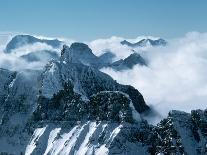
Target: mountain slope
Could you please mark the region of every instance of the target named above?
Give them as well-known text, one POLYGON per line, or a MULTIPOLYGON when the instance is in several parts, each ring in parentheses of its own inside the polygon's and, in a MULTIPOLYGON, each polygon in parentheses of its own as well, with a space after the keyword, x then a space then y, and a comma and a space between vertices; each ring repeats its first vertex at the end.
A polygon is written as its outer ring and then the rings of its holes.
POLYGON ((122 70, 131 69, 136 65, 138 64, 142 66, 147 66, 147 62, 146 61, 141 55, 137 53, 134 53, 132 54, 126 58, 124 59, 119 60, 114 62, 107 66, 112 68, 119 71, 122 70))

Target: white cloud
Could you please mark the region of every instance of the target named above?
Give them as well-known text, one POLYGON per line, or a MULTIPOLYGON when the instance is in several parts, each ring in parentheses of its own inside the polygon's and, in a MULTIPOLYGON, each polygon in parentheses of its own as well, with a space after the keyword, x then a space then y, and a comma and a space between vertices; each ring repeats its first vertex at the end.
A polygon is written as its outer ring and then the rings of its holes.
POLYGON ((193 109, 203 109, 207 108, 206 104, 207 98, 207 33, 200 33, 194 32, 192 33, 188 33, 185 37, 177 39, 171 40, 168 46, 160 48, 152 48, 147 50, 144 54, 145 58, 149 60, 149 67, 135 66, 132 70, 117 72, 111 69, 107 68, 101 70, 112 76, 116 80, 121 83, 125 84, 129 84, 137 88, 143 95, 147 103, 155 108, 162 116, 166 116, 169 111, 173 109, 186 111, 188 112, 193 109))
POLYGON ((55 49, 51 46, 46 44, 47 43, 34 43, 34 44, 22 46, 22 47, 15 49, 11 51, 11 55, 14 55, 18 57, 23 55, 28 54, 32 52, 45 50, 54 51, 58 53, 58 54, 60 53, 60 49, 55 49))
POLYGON ((114 53, 117 57, 117 59, 124 58, 133 52, 126 46, 123 46, 119 43, 124 40, 124 38, 118 37, 113 36, 113 37, 106 39, 98 39, 93 41, 89 43, 89 47, 93 50, 94 54, 99 55, 103 54, 104 51, 109 50, 114 53))

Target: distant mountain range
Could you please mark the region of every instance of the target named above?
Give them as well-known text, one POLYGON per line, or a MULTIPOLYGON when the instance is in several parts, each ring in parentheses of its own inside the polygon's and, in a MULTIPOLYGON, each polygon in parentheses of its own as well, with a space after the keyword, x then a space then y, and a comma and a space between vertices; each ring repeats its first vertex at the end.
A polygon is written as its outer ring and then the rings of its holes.
POLYGON ((62 44, 62 42, 56 39, 51 40, 45 39, 40 39, 30 35, 17 35, 13 37, 10 42, 6 45, 5 52, 6 53, 10 53, 13 51, 11 50, 17 49, 26 45, 31 45, 37 43, 43 43, 50 46, 54 48, 60 48, 62 44))
MULTIPOLYGON (((131 69, 136 65, 147 66, 147 63, 145 59, 139 54, 135 52, 128 56, 127 58, 114 61, 115 55, 110 51, 108 51, 98 57, 97 56, 93 54, 92 50, 87 45, 83 46, 80 46, 80 47, 84 49, 74 49, 71 46, 71 50, 75 51, 76 52, 71 52, 69 58, 76 62, 78 61, 88 66, 92 66, 99 69, 105 67, 110 67, 114 69, 115 70, 124 70, 131 69)), ((5 49, 5 53, 11 53, 12 51, 17 49, 26 45, 32 45, 36 43, 43 43, 50 46, 55 49, 59 47, 59 50, 64 43, 56 39, 50 40, 45 39, 41 39, 28 35, 17 35, 16 37, 15 35, 7 45, 5 49)), ((43 62, 45 63, 50 60, 53 59, 57 60, 59 56, 58 55, 56 51, 46 49, 44 50, 39 50, 24 54, 20 57, 22 58, 29 62, 43 62)), ((121 42, 122 45, 126 45, 133 48, 138 47, 144 47, 149 45, 154 46, 164 46, 168 43, 165 40, 161 39, 154 40, 150 39, 143 39, 136 43, 131 43, 125 40, 121 42)), ((72 45, 76 48, 79 47, 79 46, 76 46, 72 45)), ((79 44, 81 43, 77 43, 75 44, 79 44)))
POLYGON ((165 40, 160 38, 161 39, 154 39, 156 40, 148 39, 143 39, 135 43, 132 43, 126 40, 119 42, 123 45, 126 45, 133 48, 139 47, 152 46, 165 46, 167 44, 167 40, 166 42, 165 40))

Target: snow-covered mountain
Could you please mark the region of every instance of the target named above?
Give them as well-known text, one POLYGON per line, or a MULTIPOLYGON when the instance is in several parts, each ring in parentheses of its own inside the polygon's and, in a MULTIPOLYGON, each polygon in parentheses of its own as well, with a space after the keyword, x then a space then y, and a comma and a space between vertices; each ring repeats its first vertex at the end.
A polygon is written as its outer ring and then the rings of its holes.
MULTIPOLYGON (((70 47, 64 46, 60 60, 51 60, 46 66, 44 70, 23 70, 18 72, 1 69, 0 79, 1 83, 0 88, 1 97, 0 99, 1 103, 0 109, 1 109, 0 146, 1 152, 4 152, 16 154, 20 154, 20 152, 24 152, 31 135, 30 135, 40 122, 45 121, 58 122, 61 124, 65 121, 70 121, 74 122, 81 121, 95 121, 102 118, 98 115, 94 115, 94 112, 92 104, 97 104, 96 99, 102 100, 109 99, 108 109, 112 108, 104 118, 101 119, 110 121, 110 119, 121 120, 132 116, 132 111, 139 116, 139 112, 144 112, 150 108, 146 105, 142 96, 136 89, 131 86, 120 85, 109 76, 90 66, 86 66, 81 61, 76 61, 71 56, 75 50, 73 49, 77 49, 77 52, 84 52, 85 48, 81 47, 85 44, 74 43, 70 47), (106 91, 103 96, 110 95, 104 99, 97 94, 104 91, 106 91), (116 103, 119 99, 120 107, 110 100, 115 97, 116 103), (124 97, 128 104, 125 106, 120 103, 124 103, 124 97), (49 103, 55 103, 54 107, 49 103), (117 118, 113 117, 117 114, 117 118), (76 115, 81 116, 83 117, 77 117, 76 115)), ((106 110, 104 106, 102 111, 106 110)))
POLYGON ((156 40, 150 39, 143 39, 138 42, 134 43, 132 43, 126 40, 124 40, 120 42, 122 45, 126 45, 133 48, 139 47, 152 46, 165 46, 167 43, 165 40, 160 38, 161 39, 154 39, 156 40))
MULTIPOLYGON (((22 154, 31 155, 29 154, 39 155, 43 154, 60 155, 68 154, 75 155, 109 155, 113 154, 130 155, 153 155, 164 154, 168 155, 172 154, 181 155, 185 154, 192 155, 203 155, 207 154, 207 110, 193 110, 191 114, 178 111, 171 111, 166 119, 163 119, 159 124, 154 126, 149 124, 142 117, 142 113, 146 112, 150 113, 150 108, 145 102, 143 97, 139 91, 131 86, 119 84, 108 75, 98 70, 102 66, 112 64, 112 53, 107 53, 99 57, 95 56, 92 51, 86 44, 80 43, 74 43, 70 47, 64 44, 60 58, 51 60, 47 64, 42 70, 30 70, 12 71, 4 69, 0 69, 0 154, 13 154, 17 155, 22 154)), ((146 65, 146 63, 139 54, 131 54, 124 62, 129 68, 142 61, 142 65, 146 65)))

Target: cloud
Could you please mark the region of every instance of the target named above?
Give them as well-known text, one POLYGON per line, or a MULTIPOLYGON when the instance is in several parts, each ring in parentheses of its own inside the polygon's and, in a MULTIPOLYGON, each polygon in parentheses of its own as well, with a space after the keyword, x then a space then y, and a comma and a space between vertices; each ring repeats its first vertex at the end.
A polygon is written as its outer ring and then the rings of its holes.
POLYGON ((33 43, 35 44, 27 45, 26 45, 22 47, 15 49, 11 51, 11 55, 21 56, 27 54, 31 53, 32 52, 45 50, 54 51, 58 53, 59 55, 60 53, 60 49, 56 49, 51 46, 46 44, 47 43, 33 43))
MULTIPOLYGON (((142 53, 149 63, 149 67, 141 66, 136 66, 131 70, 124 71, 120 72, 115 71, 109 68, 102 69, 102 71, 112 76, 114 79, 123 84, 129 84, 137 88, 143 95, 147 104, 153 107, 164 118, 171 109, 180 110, 188 112, 194 109, 203 109, 207 108, 206 104, 207 98, 207 33, 191 32, 193 33, 188 33, 185 37, 176 39, 170 41, 169 45, 165 47, 155 48, 151 48, 146 51, 142 52, 142 53)), ((159 120, 154 120, 153 124, 159 120)))
POLYGON ((2 52, 0 52, 0 68, 8 69, 10 70, 17 71, 27 69, 32 69, 37 70, 42 69, 43 66, 44 68, 45 62, 28 62, 21 58, 13 54, 6 54, 2 52))
POLYGON ((115 54, 117 58, 117 59, 124 58, 133 52, 126 46, 123 46, 119 43, 124 40, 124 38, 118 37, 113 36, 113 37, 106 39, 98 39, 93 41, 89 43, 88 43, 90 48, 91 48, 94 53, 94 54, 99 55, 103 54, 105 51, 109 50, 115 54))

